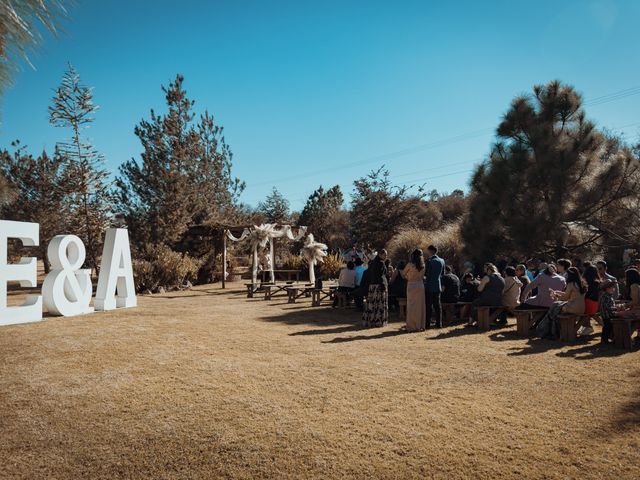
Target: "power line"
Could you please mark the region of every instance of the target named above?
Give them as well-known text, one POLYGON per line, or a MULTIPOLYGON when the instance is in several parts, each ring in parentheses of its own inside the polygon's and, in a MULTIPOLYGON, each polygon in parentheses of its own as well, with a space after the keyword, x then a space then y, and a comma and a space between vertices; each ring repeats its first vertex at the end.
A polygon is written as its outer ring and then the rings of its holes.
MULTIPOLYGON (((249 184, 248 187, 254 187, 267 185, 306 178, 322 174, 354 167, 391 160, 423 151, 488 135, 494 131, 494 127, 488 127, 483 129, 468 132, 432 142, 419 145, 392 152, 371 157, 358 161, 341 164, 341 165, 293 175, 276 179, 249 184)), ((640 86, 636 86, 590 99, 583 102, 583 106, 595 106, 607 103, 640 94, 640 86)))

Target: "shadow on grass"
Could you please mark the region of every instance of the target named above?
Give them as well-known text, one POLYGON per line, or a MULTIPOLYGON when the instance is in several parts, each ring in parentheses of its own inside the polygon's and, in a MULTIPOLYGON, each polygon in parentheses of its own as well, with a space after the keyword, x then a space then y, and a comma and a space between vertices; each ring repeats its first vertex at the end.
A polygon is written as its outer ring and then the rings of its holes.
POLYGON ((581 360, 587 360, 606 357, 615 357, 631 352, 625 351, 627 350, 617 348, 611 344, 602 346, 599 341, 597 343, 581 346, 583 347, 567 350, 569 351, 559 352, 555 355, 559 357, 572 357, 581 360))
MULTIPOLYGON (((525 355, 538 354, 553 350, 557 350, 566 347, 567 344, 558 340, 553 340, 537 338, 529 338, 525 347, 521 349, 517 347, 510 348, 512 351, 507 355, 512 356, 520 356, 525 355)), ((579 337, 573 345, 580 345, 587 346, 591 339, 591 337, 579 337)), ((559 352, 558 355, 562 356, 561 354, 566 352, 559 352)), ((502 339, 506 340, 507 338, 502 339)))
MULTIPOLYGON (((343 343, 355 341, 370 340, 374 340, 401 335, 409 334, 409 332, 402 330, 386 330, 373 335, 360 335, 348 337, 337 337, 331 340, 323 341, 321 342, 327 344, 338 343, 343 343)), ((359 330, 373 330, 375 329, 361 327, 359 330)))
MULTIPOLYGON (((469 326, 465 324, 461 325, 458 324, 454 329, 444 330, 437 335, 433 337, 428 337, 428 340, 439 340, 458 337, 467 335, 484 334, 489 332, 481 330, 476 326, 469 326)), ((511 325, 491 325, 491 331, 497 330, 501 330, 509 327, 511 325)), ((433 328, 428 330, 431 331, 434 329, 433 328)), ((444 328, 450 328, 449 326, 444 328)), ((452 326, 456 324, 452 324, 452 326)))

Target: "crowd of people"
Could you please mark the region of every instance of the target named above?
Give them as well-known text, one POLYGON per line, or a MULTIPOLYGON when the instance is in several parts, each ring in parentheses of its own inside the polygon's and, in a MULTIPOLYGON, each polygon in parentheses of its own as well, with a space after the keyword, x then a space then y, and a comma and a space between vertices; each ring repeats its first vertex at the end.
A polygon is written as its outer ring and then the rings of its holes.
MULTIPOLYGON (((640 260, 631 260, 625 272, 623 291, 617 278, 609 273, 606 261, 572 263, 570 259, 560 259, 553 263, 531 261, 526 264, 505 265, 500 269, 492 263, 484 263, 479 276, 470 271, 463 274, 461 280, 439 255, 437 247, 432 245, 427 248, 426 255, 419 249, 414 250, 407 261, 402 260, 393 265, 384 249, 369 257, 355 247, 345 253, 346 267, 339 273, 338 290, 348 295, 363 312, 363 324, 367 327, 380 327, 387 324, 389 317, 389 303, 406 297, 406 331, 417 332, 432 328, 442 328, 442 303, 457 304, 460 308, 460 316, 472 327, 477 320, 477 306, 500 306, 507 307, 495 322, 505 324, 509 313, 519 309, 541 310, 545 313, 535 326, 537 335, 546 338, 556 338, 559 332, 558 316, 563 313, 584 314, 577 334, 587 336, 595 333, 590 322, 596 316, 603 324, 601 341, 606 344, 611 338, 611 320, 616 317, 640 316, 640 260)), ((640 329, 635 341, 640 344, 640 329)))

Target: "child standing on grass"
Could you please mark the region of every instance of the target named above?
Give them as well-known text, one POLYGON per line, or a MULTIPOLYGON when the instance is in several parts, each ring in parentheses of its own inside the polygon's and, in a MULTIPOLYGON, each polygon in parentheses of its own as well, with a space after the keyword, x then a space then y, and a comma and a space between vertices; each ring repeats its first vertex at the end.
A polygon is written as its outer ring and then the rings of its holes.
POLYGON ((612 324, 611 320, 616 316, 615 311, 615 302, 613 297, 615 289, 615 285, 614 282, 607 280, 602 283, 602 288, 603 292, 599 299, 599 311, 603 324, 601 340, 601 344, 607 344, 611 335, 612 329, 612 324))

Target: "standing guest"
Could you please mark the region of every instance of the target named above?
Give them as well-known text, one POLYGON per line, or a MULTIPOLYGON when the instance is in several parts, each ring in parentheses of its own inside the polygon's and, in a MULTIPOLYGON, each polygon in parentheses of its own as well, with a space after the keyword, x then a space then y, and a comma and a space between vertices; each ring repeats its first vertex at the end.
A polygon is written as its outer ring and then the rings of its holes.
POLYGON ((561 276, 566 280, 568 275, 568 271, 572 266, 572 264, 570 260, 566 259, 562 258, 564 259, 559 259, 557 262, 557 266, 558 274, 561 276))
MULTIPOLYGON (((354 290, 356 286, 356 279, 357 275, 354 269, 355 267, 354 262, 348 261, 346 268, 341 269, 339 276, 338 283, 338 292, 344 293, 347 295, 347 299, 350 300, 350 295, 354 290)), ((337 307, 338 300, 337 296, 334 296, 333 307, 337 307)))
POLYGON ((425 263, 422 250, 416 249, 412 253, 410 262, 406 266, 401 272, 401 276, 406 279, 407 283, 406 292, 407 299, 406 326, 407 331, 412 332, 425 330, 426 307, 424 287, 425 263))
MULTIPOLYGON (((471 272, 468 272, 463 275, 463 279, 461 287, 461 294, 458 302, 471 303, 478 297, 478 287, 480 282, 475 278, 471 272)), ((470 322, 471 305, 462 305, 460 312, 460 318, 470 322)))
POLYGON ((564 291, 566 287, 566 280, 558 274, 554 264, 549 264, 535 279, 524 288, 522 296, 525 300, 517 309, 549 309, 554 303, 554 299, 550 296, 550 291, 564 291), (537 289, 538 293, 535 297, 529 297, 533 289, 537 289))
POLYGON ((520 303, 523 303, 525 299, 524 296, 524 289, 531 281, 526 273, 526 268, 524 264, 520 264, 515 267, 517 279, 518 278, 522 284, 521 290, 520 303))
POLYGON ((389 283, 389 293, 393 295, 397 298, 407 298, 407 281, 402 275, 402 270, 404 270, 407 264, 404 260, 398 261, 397 268, 393 272, 390 278, 389 283))
POLYGON ((387 256, 387 251, 383 248, 372 261, 370 261, 367 272, 369 272, 368 279, 369 284, 367 298, 367 302, 363 316, 363 322, 365 327, 382 327, 388 323, 388 288, 387 271, 385 263, 387 256))
POLYGON ((606 280, 601 283, 602 291, 599 300, 599 312, 603 323, 603 327, 601 337, 601 344, 603 345, 608 344, 612 331, 612 324, 611 320, 616 316, 615 311, 615 306, 614 293, 618 283, 608 280, 606 280))
POLYGON ((609 281, 614 283, 614 289, 613 296, 614 300, 620 300, 620 291, 618 281, 616 277, 608 273, 608 266, 606 261, 601 260, 596 262, 596 267, 598 271, 600 277, 602 281, 609 281))
POLYGON ((484 266, 484 275, 479 284, 478 287, 479 296, 472 302, 472 320, 467 326, 471 326, 473 322, 477 320, 477 306, 501 306, 505 282, 503 278, 499 273, 496 266, 491 263, 486 263, 484 266))
POLYGON ((437 255, 438 250, 436 246, 430 245, 427 249, 430 258, 426 262, 425 295, 426 293, 426 328, 430 328, 432 314, 435 314, 435 324, 436 328, 442 328, 442 320, 441 297, 442 287, 441 278, 444 272, 445 261, 437 255))
POLYGON ((453 272, 452 268, 448 265, 446 265, 444 274, 441 280, 443 290, 441 296, 441 302, 454 304, 458 302, 460 295, 460 280, 453 272))

